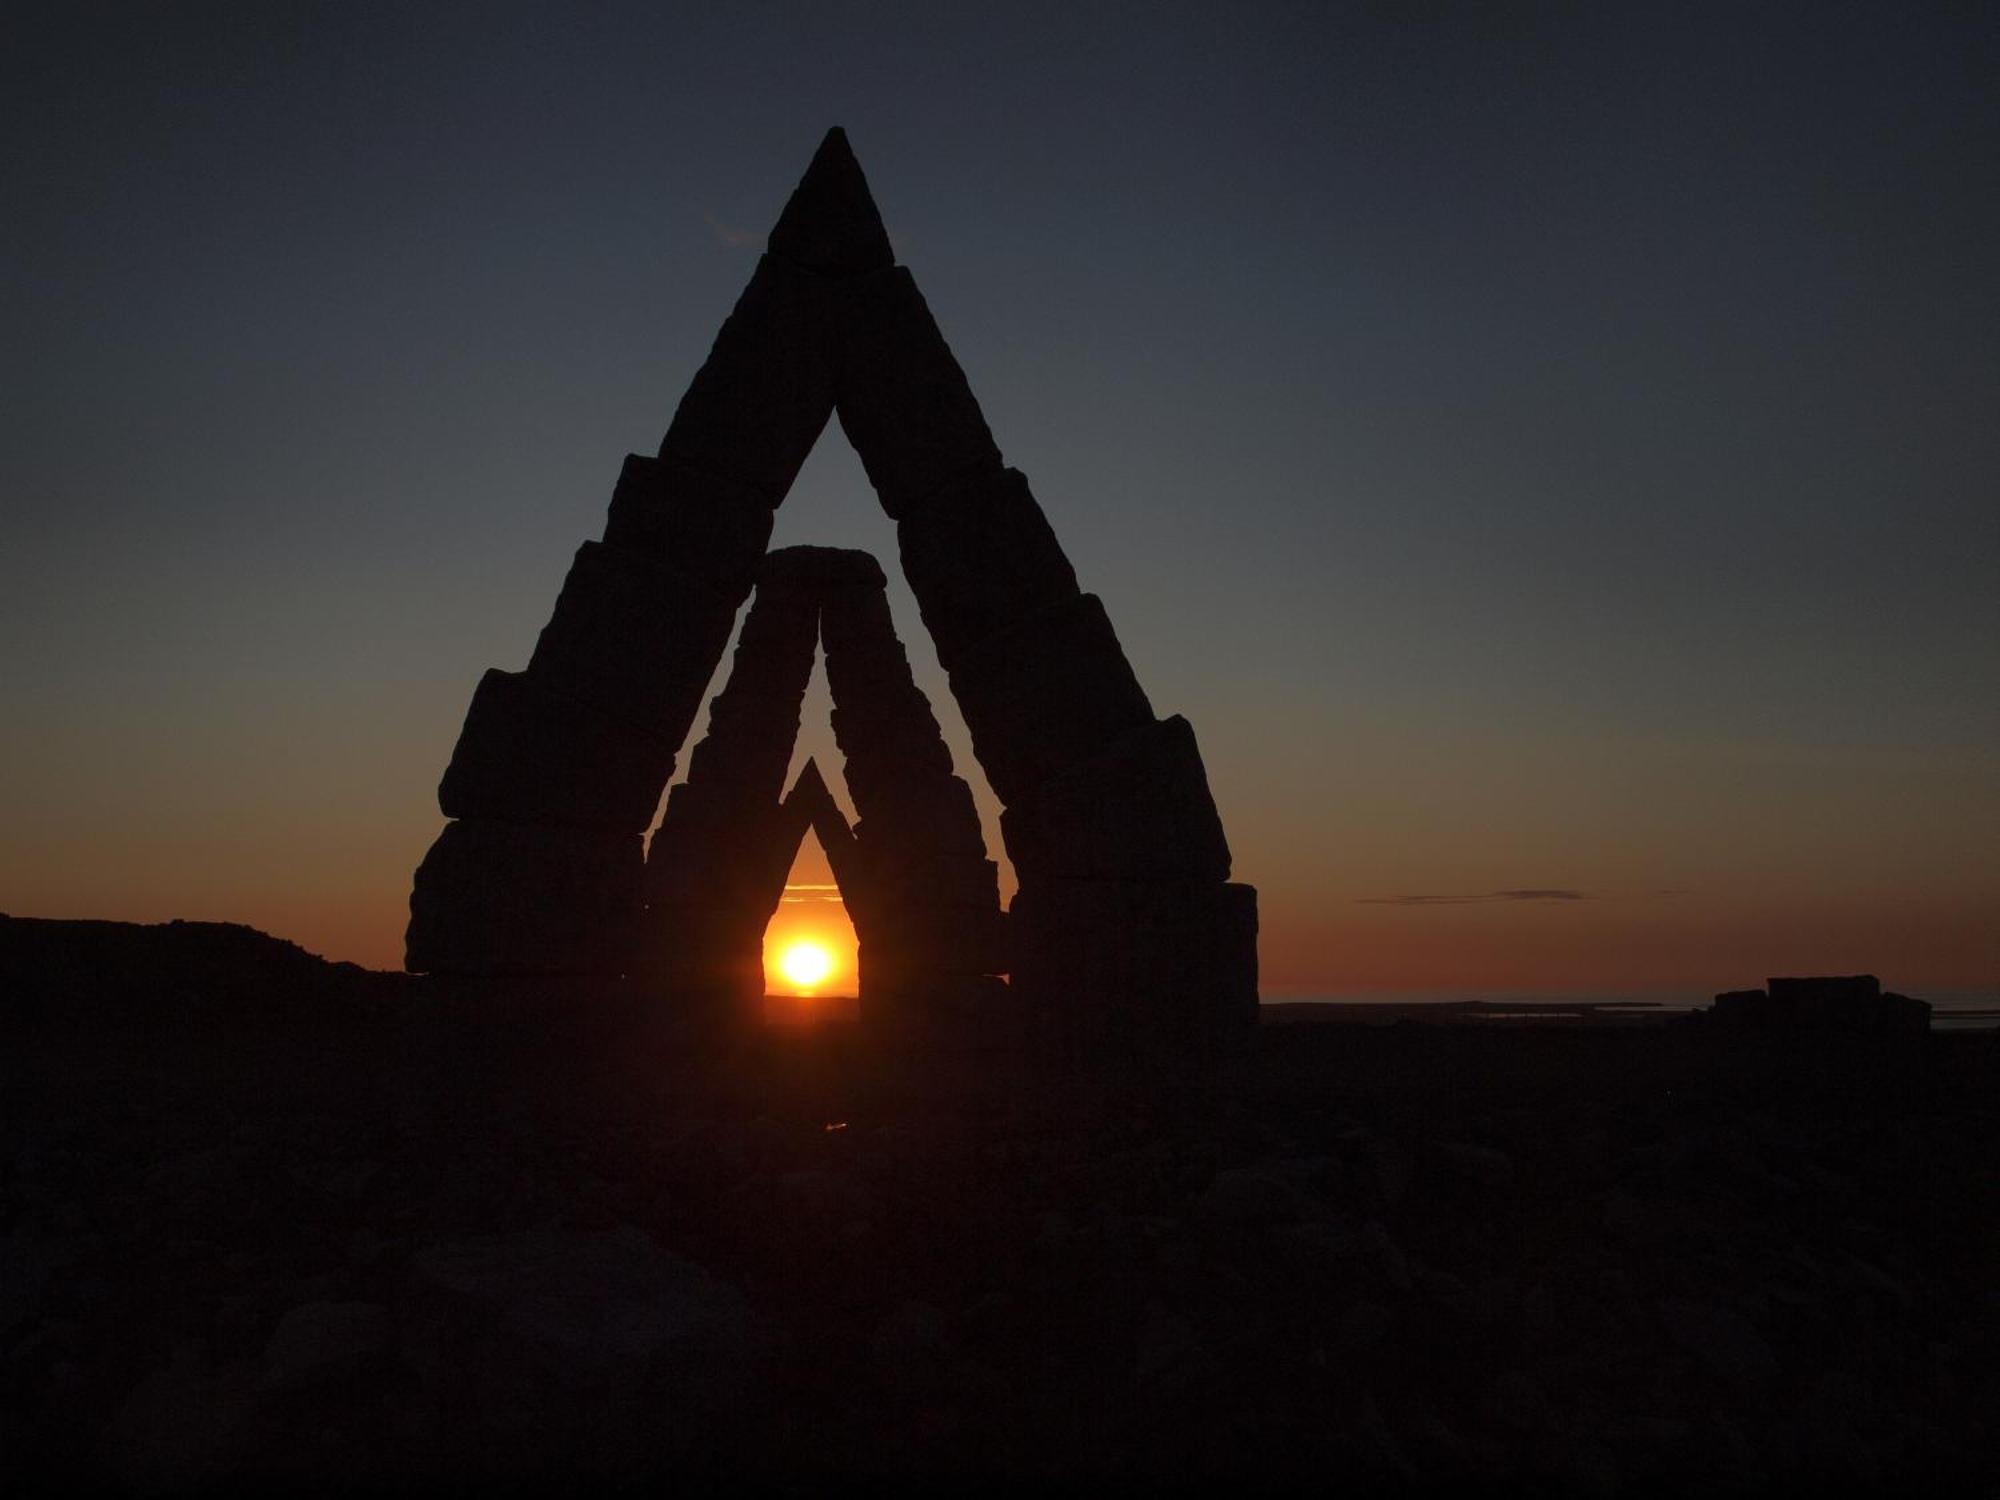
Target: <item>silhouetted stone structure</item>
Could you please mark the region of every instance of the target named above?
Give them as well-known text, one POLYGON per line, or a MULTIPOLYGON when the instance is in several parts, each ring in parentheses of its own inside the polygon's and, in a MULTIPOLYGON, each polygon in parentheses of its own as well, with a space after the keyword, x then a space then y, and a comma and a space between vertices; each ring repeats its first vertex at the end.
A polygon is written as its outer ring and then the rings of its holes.
POLYGON ((1842 1035, 1924 1035, 1929 1029, 1931 1006, 1926 1002, 1892 992, 1883 992, 1876 975, 1777 977, 1767 979, 1767 989, 1718 993, 1710 1010, 1700 1016, 1704 1022, 1737 1030, 1796 1036, 1803 1033, 1842 1035))
MULTIPOLYGON (((971 803, 902 660, 879 587, 825 579, 821 621, 839 711, 836 727, 857 809, 850 905, 881 902, 863 933, 863 973, 886 988, 941 996, 946 975, 971 981, 1008 963, 1014 998, 1065 1047, 1199 1049, 1248 1029, 1256 1006, 1256 893, 1229 880, 1230 856, 1190 725, 1154 714, 1098 598, 1084 592, 1022 474, 1008 467, 910 272, 898 266, 858 165, 838 129, 829 133, 771 235, 766 253, 674 417, 657 459, 628 458, 602 543, 585 544, 526 674, 491 673, 481 686, 440 794, 450 825, 418 871, 407 952, 411 968, 473 972, 601 970, 629 966, 641 889, 636 836, 665 782, 769 536, 772 514, 834 411, 897 530, 900 558, 990 784, 1006 806, 1002 834, 1021 879, 1008 933, 962 920, 993 888, 971 803)), ((733 792, 775 807, 772 765, 811 639, 778 602, 792 585, 778 573, 759 586, 773 593, 771 640, 746 628, 721 725, 695 753, 687 811, 672 803, 655 849, 678 850, 686 827, 725 826, 733 792)), ((722 872, 717 901, 736 902, 738 867, 713 849, 686 867, 722 872)), ((692 889, 665 894, 679 876, 679 855, 652 881, 661 905, 698 906, 692 889)), ((688 937, 689 963, 710 973, 706 947, 688 937)))
POLYGON ((808 826, 825 847, 861 942, 861 997, 871 1009, 912 1013, 994 992, 1007 966, 995 863, 988 860, 970 789, 953 771, 950 753, 893 628, 881 566, 864 552, 799 546, 770 554, 737 647, 729 681, 711 706, 708 733, 693 752, 688 779, 674 790, 648 852, 640 967, 673 990, 737 1008, 762 993, 762 935, 782 896, 786 876, 808 826), (812 762, 780 802, 816 644, 825 640, 834 729, 860 821, 851 831, 812 762))

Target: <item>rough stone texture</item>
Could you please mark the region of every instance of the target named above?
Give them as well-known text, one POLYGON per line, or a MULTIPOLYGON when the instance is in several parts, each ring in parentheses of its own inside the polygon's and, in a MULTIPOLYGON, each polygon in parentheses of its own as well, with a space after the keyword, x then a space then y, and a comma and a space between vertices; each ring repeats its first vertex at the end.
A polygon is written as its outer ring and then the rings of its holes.
POLYGON ((1048 780, 1097 755, 1122 736, 1153 721, 1152 707, 1136 678, 1096 595, 1085 596, 1039 611, 968 653, 950 673, 951 684, 987 779, 1004 802, 1011 805, 1048 780))
POLYGON ((828 277, 851 276, 886 270, 894 265, 894 253, 864 176, 843 131, 837 127, 828 132, 768 238, 767 252, 800 268, 828 277))
POLYGON ((1716 994, 1712 1008, 1694 1019, 1745 1031, 1792 1035, 1803 1033, 1922 1036, 1929 1032, 1930 1004, 1900 994, 1883 992, 1875 975, 1850 976, 1776 977, 1767 980, 1768 990, 1738 991, 1716 994))
POLYGON ((822 600, 829 590, 849 589, 880 592, 886 585, 886 576, 875 557, 860 550, 807 545, 798 545, 774 551, 765 558, 760 577, 766 586, 778 589, 798 588, 805 591, 815 600, 822 600))
POLYGON ((851 762, 858 758, 874 760, 926 777, 949 777, 952 773, 952 759, 927 701, 918 694, 900 704, 884 703, 885 712, 875 713, 850 706, 835 707, 830 717, 836 738, 851 762))
POLYGON ((867 596, 830 598, 822 610, 833 727, 847 766, 848 781, 861 821, 892 813, 899 802, 952 778, 952 762, 929 703, 914 683, 907 658, 889 620, 885 596, 878 591, 867 596))
POLYGON ((1074 571, 1020 471, 1009 469, 994 471, 981 469, 944 486, 933 500, 902 519, 897 528, 901 564, 942 665, 950 670, 968 650, 1038 610, 1073 599, 1080 593, 1074 571))
MULTIPOLYGON (((872 836, 902 846, 927 848, 936 852, 984 855, 985 844, 972 794, 964 779, 955 775, 941 778, 923 778, 902 788, 899 796, 870 793, 876 814, 863 820, 872 836)), ((850 793, 859 805, 865 787, 874 787, 882 776, 861 777, 851 769, 844 776, 850 793)))
POLYGON ((999 470, 1002 459, 969 385, 908 270, 898 267, 847 284, 840 344, 837 409, 842 428, 855 449, 884 508, 892 519, 900 520, 933 497, 946 483, 971 473, 999 470))
POLYGON ((1256 1024, 1256 891, 1245 884, 1049 881, 1019 891, 1010 910, 1014 992, 1056 1051, 1069 1055, 1199 1055, 1243 1036, 1256 1024))
POLYGON ((992 975, 1006 972, 1009 966, 1009 915, 996 907, 957 907, 890 904, 882 911, 862 940, 878 960, 878 972, 886 974, 893 969, 904 983, 919 982, 926 976, 992 975))
POLYGON ((860 818, 849 863, 858 873, 857 928, 862 940, 861 989, 865 1013, 880 1016, 884 1003, 896 1014, 934 1010, 959 978, 998 975, 1008 968, 1004 918, 998 903, 997 866, 984 857, 984 838, 968 787, 953 773, 950 755, 928 701, 916 686, 882 590, 853 590, 828 596, 821 611, 836 738, 845 759, 845 777, 860 818))
POLYGON ((640 840, 636 834, 470 820, 448 823, 415 872, 405 960, 411 970, 436 973, 553 974, 615 971, 623 960, 638 909, 641 877, 640 840))
POLYGON ((294 1391, 363 1374, 377 1374, 393 1348, 394 1325, 388 1308, 375 1303, 314 1301, 293 1307, 280 1319, 263 1353, 263 1386, 270 1391, 294 1391))
POLYGON ((715 591, 738 606, 752 588, 773 527, 773 511, 760 495, 742 485, 701 473, 685 464, 634 454, 626 457, 610 504, 603 541, 609 546, 657 558, 715 591))
POLYGON ((493 670, 482 677, 439 791, 439 804, 446 817, 513 821, 643 832, 651 821, 674 765, 674 753, 666 739, 635 728, 598 708, 573 700, 525 675, 493 670))
POLYGON ((767 253, 723 327, 709 355, 680 404, 660 447, 660 456, 750 486, 774 507, 782 500, 833 410, 832 305, 828 282, 767 253))
POLYGON ((1230 874, 1230 853, 1189 722, 1177 715, 1124 736, 1101 755, 1039 785, 1030 795, 1007 806, 1000 823, 1008 852, 1023 883, 1052 878, 1225 882, 1230 874))
POLYGON ((998 866, 994 861, 966 853, 936 853, 922 847, 872 841, 856 841, 856 862, 870 891, 883 901, 943 908, 964 907, 998 909, 998 866))
MULTIPOLYGON (((773 846, 782 840, 783 810, 777 801, 732 795, 706 797, 692 781, 676 788, 650 850, 645 890, 649 904, 656 908, 678 904, 729 904, 755 906, 769 885, 773 846)), ((777 871, 778 885, 782 885, 784 870, 777 871)))
POLYGON ((802 587, 784 582, 781 566, 772 569, 772 584, 761 586, 742 627, 726 684, 711 706, 707 733, 691 755, 688 780, 670 795, 667 812, 650 850, 649 900, 663 901, 676 870, 721 870, 729 846, 746 836, 745 822, 775 816, 797 733, 800 710, 813 665, 818 619, 817 599, 802 587))
POLYGON ((750 916, 744 904, 686 903, 650 909, 645 916, 637 963, 641 972, 681 1009, 733 1023, 744 1020, 763 988, 762 940, 765 924, 750 916))
POLYGON ((728 683, 711 708, 710 731, 691 757, 689 779, 671 795, 648 858, 648 930, 657 973, 701 992, 734 991, 747 1002, 761 989, 761 938, 806 828, 816 829, 870 960, 861 983, 864 1003, 919 1004, 929 982, 1005 972, 1005 921, 998 902, 997 867, 987 859, 977 813, 895 634, 879 563, 863 554, 818 547, 773 552, 766 562, 728 683), (793 747, 816 634, 825 639, 835 730, 862 823, 851 830, 811 762, 781 802, 776 792, 793 747))
POLYGON ((651 730, 677 747, 685 737, 734 621, 734 607, 725 599, 659 562, 600 543, 587 542, 579 549, 551 619, 539 637, 527 671, 540 682, 651 730))
POLYGON ((854 833, 832 797, 814 761, 809 759, 787 800, 787 807, 806 817, 806 824, 820 843, 851 914, 868 905, 867 873, 860 867, 854 833))
POLYGON ((615 970, 632 954, 630 849, 609 831, 641 826, 678 754, 746 591, 758 589, 729 677, 651 843, 642 886, 652 905, 641 939, 650 972, 741 991, 761 977, 756 946, 805 826, 816 828, 855 911, 874 984, 914 1005, 924 986, 987 1004, 994 991, 976 980, 1013 969, 1029 1002, 1075 1037, 1145 1033, 1151 1044, 1199 1048, 1246 1024, 1256 985, 1254 892, 1225 884, 1230 858, 1190 728, 1178 717, 1159 724, 1096 596, 1084 594, 1024 476, 1007 469, 968 384, 911 275, 899 266, 844 134, 827 135, 662 440, 659 459, 628 458, 600 542, 582 548, 524 677, 494 672, 482 683, 439 796, 448 814, 464 814, 427 856, 411 900, 410 965, 481 971, 615 970), (1002 829, 1023 883, 1012 920, 1002 915, 977 811, 894 631, 879 565, 861 553, 792 548, 759 562, 778 505, 834 409, 897 531, 900 557, 990 783, 1007 807, 1002 829), (815 769, 780 801, 816 640, 823 640, 855 826, 849 830, 815 769))
POLYGON ((705 1364, 727 1350, 737 1360, 750 1354, 758 1337, 742 1295, 697 1266, 659 1249, 642 1232, 623 1226, 598 1232, 542 1229, 432 1246, 414 1257, 412 1268, 418 1295, 433 1298, 524 1345, 566 1378, 585 1381, 650 1367, 679 1345, 699 1345, 705 1364))

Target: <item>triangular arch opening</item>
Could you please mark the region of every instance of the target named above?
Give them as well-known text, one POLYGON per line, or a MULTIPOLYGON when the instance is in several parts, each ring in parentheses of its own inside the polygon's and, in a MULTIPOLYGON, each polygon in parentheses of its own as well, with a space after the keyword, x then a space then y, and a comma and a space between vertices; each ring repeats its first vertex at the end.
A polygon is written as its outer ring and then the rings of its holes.
MULTIPOLYGON (((736 646, 739 668, 769 581, 774 514, 831 419, 837 421, 896 533, 896 554, 987 783, 1004 808, 999 831, 1020 886, 1002 914, 978 814, 925 703, 931 748, 896 728, 898 699, 918 695, 898 643, 901 679, 855 720, 864 754, 845 753, 859 846, 896 854, 897 869, 865 867, 865 900, 884 914, 873 973, 917 1002, 938 1003, 953 979, 1012 975, 1012 999, 1076 1041, 1182 1050, 1241 1035, 1256 1016, 1256 892, 1230 880, 1230 855, 1190 725, 1155 713, 1097 596, 1084 592, 1025 477, 1006 463, 911 273, 901 266, 843 132, 829 131, 653 457, 629 456, 615 488, 602 541, 584 543, 524 673, 490 672, 481 683, 439 793, 449 823, 415 874, 405 960, 413 971, 472 973, 648 973, 644 935, 657 909, 686 916, 674 969, 651 969, 664 994, 688 977, 761 990, 761 911, 746 944, 744 892, 775 882, 764 837, 797 731, 796 692, 781 736, 770 721, 711 725, 647 850, 639 840, 752 585, 761 597, 736 646)), ((874 599, 849 622, 887 630, 887 603, 874 562, 874 599)), ((840 699, 839 648, 828 612, 828 676, 840 699)), ((818 595, 794 589, 792 615, 818 613, 818 595)), ((802 693, 814 650, 808 629, 797 674, 802 693)), ((866 993, 871 920, 858 921, 866 993)))
POLYGON ((782 893, 763 934, 763 1018, 767 1023, 803 1024, 852 1019, 859 1011, 859 937, 838 881, 815 830, 805 827, 782 893))

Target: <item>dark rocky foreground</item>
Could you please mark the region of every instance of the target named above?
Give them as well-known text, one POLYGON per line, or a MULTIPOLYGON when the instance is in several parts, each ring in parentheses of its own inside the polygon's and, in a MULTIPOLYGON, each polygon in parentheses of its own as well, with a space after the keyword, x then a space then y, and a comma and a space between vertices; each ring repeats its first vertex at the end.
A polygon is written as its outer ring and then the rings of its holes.
POLYGON ((2000 1392, 2000 1205, 1995 1148, 2000 1053, 1989 1034, 1937 1034, 1901 1048, 1791 1050, 1682 1030, 1280 1026, 1204 1084, 1034 1079, 1004 1057, 918 1059, 852 1031, 765 1037, 705 1056, 635 1017, 550 1023, 536 996, 447 996, 400 978, 332 968, 242 929, 117 929, 2 921, 0 1383, 8 1487, 338 1487, 755 1481, 804 1488, 832 1475, 1076 1482, 1616 1494, 1828 1488, 1991 1490, 2000 1392))

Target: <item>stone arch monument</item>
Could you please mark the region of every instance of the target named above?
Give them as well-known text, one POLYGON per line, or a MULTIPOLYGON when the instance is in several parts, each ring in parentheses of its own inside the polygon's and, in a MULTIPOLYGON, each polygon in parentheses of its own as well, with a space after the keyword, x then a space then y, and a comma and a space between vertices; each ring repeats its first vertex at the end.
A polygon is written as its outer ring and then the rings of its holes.
MULTIPOLYGON (((677 410, 656 457, 627 457, 601 540, 582 545, 524 673, 489 671, 479 685, 439 792, 448 823, 416 872, 405 958, 411 970, 468 974, 673 973, 662 947, 675 905, 667 856, 679 839, 676 809, 732 778, 779 789, 796 731, 777 733, 787 684, 810 673, 813 633, 799 623, 817 607, 834 694, 874 705, 840 740, 862 825, 873 817, 872 767, 933 754, 901 681, 886 682, 868 640, 894 637, 880 587, 802 586, 817 564, 776 562, 738 643, 736 671, 645 858, 640 843, 746 598, 762 573, 774 514, 830 416, 837 415, 897 533, 900 561, 989 784, 1004 806, 1001 834, 1020 881, 1005 927, 1009 1001, 1079 1045, 1206 1047, 1255 1023, 1256 893, 1230 880, 1230 854, 1189 723, 1156 716, 1097 597, 1083 592, 1023 474, 1006 467, 966 380, 908 270, 899 266, 844 133, 829 132, 770 235, 766 252, 677 410), (769 661, 770 703, 730 702, 746 654, 769 661)), ((969 826, 976 837, 938 855, 984 862, 968 790, 946 758, 886 816, 942 832, 969 826)), ((934 977, 920 922, 886 926, 875 964, 934 977)))

